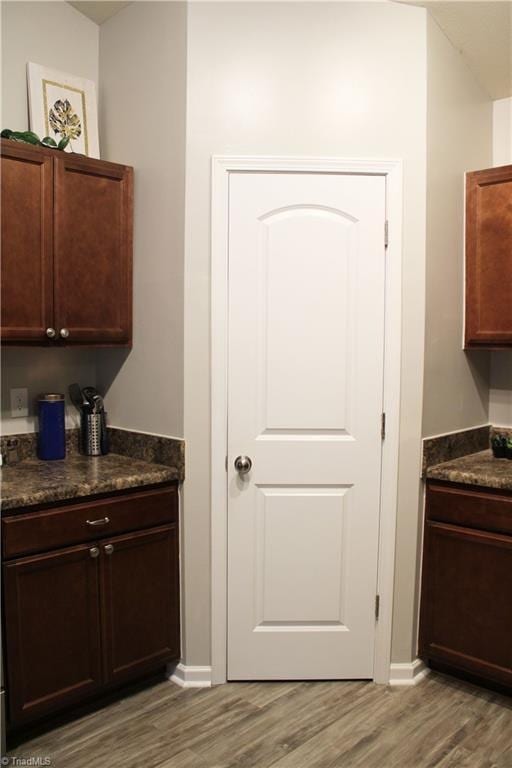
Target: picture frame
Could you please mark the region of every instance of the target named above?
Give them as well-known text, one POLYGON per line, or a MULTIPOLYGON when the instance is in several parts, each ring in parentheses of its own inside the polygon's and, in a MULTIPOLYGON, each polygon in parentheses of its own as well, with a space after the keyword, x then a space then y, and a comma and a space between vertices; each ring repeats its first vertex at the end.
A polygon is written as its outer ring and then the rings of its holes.
POLYGON ((66 151, 78 153, 94 158, 100 158, 99 147, 96 90, 94 81, 72 75, 31 62, 27 64, 30 129, 42 138, 48 136, 58 141, 69 136, 70 140, 66 151))

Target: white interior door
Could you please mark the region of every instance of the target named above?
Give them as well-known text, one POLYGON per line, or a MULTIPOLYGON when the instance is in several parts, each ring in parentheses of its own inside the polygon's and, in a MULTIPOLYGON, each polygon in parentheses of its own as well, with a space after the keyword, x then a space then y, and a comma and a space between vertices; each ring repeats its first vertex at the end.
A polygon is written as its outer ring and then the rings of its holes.
POLYGON ((381 422, 383 387, 385 256, 385 180, 383 176, 327 173, 231 173, 229 177, 229 364, 228 387, 228 679, 332 679, 373 677, 381 460, 381 422), (249 456, 253 468, 244 475, 233 466, 237 456, 249 456))

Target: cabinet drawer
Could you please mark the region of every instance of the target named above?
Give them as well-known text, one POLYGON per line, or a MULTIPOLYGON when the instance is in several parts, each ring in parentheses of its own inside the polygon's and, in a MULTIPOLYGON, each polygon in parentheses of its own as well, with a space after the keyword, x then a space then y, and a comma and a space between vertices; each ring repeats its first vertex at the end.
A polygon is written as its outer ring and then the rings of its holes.
POLYGON ((502 494, 498 491, 488 493, 461 489, 460 487, 454 488, 429 483, 427 490, 427 520, 443 522, 490 531, 512 534, 512 496, 502 494))
POLYGON ((2 518, 3 558, 11 558, 112 536, 119 533, 142 529, 177 521, 178 515, 178 491, 176 486, 161 489, 147 490, 104 499, 67 505, 57 508, 2 518))

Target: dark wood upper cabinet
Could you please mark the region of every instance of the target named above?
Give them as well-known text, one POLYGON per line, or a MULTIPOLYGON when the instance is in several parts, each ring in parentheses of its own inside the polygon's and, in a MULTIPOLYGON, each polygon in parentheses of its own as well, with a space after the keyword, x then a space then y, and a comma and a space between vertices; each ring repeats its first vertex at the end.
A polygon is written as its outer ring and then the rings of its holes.
POLYGON ((132 242, 132 205, 133 173, 131 168, 63 153, 55 159, 54 238, 54 258, 55 314, 59 335, 64 328, 69 333, 68 342, 129 343, 131 336, 131 298, 132 276, 131 264, 132 242))
POLYGON ((72 154, 17 144, 11 141, 2 140, 2 339, 5 343, 114 345, 130 346, 132 333, 132 241, 133 219, 133 168, 72 154))
POLYGON ((46 338, 46 329, 53 323, 53 161, 51 156, 43 152, 34 152, 33 148, 12 142, 2 141, 1 179, 1 199, 2 205, 1 228, 2 279, 1 286, 1 316, 2 340, 7 342, 28 341, 38 342, 46 338))
POLYGON ((511 296, 512 274, 512 165, 472 172, 466 174, 466 291, 465 348, 495 348, 512 346, 512 305, 511 296))
POLYGON ((18 723, 26 722, 78 700, 97 691, 102 683, 100 647, 99 563, 88 544, 54 552, 24 558, 4 565, 4 602, 8 666, 10 719, 18 723))

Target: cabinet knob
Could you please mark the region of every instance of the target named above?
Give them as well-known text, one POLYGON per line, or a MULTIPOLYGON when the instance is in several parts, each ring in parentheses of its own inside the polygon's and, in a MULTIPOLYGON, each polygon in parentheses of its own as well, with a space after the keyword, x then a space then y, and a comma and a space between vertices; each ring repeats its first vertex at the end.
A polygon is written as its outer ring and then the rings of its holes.
POLYGON ((54 328, 50 327, 46 329, 46 335, 47 337, 52 339, 55 338, 56 334, 56 332, 54 328))
POLYGON ((90 557, 92 558, 96 558, 99 556, 100 552, 99 547, 93 547, 89 549, 90 557))
POLYGON ((114 551, 114 547, 112 544, 108 544, 104 546, 104 550, 107 555, 111 555, 114 551))
POLYGON ((67 328, 64 328, 60 329, 60 334, 61 338, 65 339, 69 337, 69 331, 67 328))

